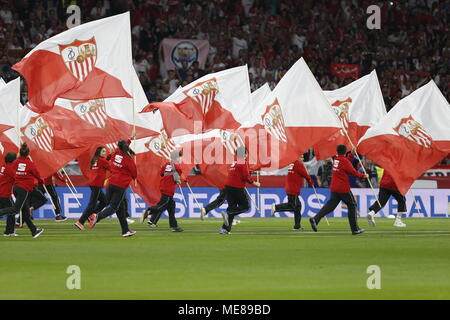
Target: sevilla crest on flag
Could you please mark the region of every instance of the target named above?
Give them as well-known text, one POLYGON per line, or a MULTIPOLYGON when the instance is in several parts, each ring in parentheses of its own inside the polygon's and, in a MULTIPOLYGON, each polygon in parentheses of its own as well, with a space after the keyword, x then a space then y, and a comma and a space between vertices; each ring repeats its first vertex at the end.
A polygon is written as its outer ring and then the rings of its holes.
POLYGON ((61 56, 70 72, 72 73, 74 77, 81 81, 83 81, 93 69, 96 61, 97 55, 97 49, 96 42, 94 36, 90 39, 85 41, 76 40, 69 44, 65 45, 59 45, 61 56))
POLYGON ((189 89, 184 91, 184 94, 192 99, 200 105, 203 114, 206 115, 210 109, 212 105, 219 90, 216 78, 212 78, 212 79, 199 83, 193 87, 189 89))
POLYGON ((174 139, 169 139, 167 135, 164 130, 165 129, 161 129, 161 134, 155 137, 151 137, 149 141, 145 143, 145 147, 151 151, 158 156, 170 160, 170 156, 172 152, 176 149, 176 143, 172 140, 174 139))
POLYGON ((96 99, 92 100, 79 102, 71 102, 71 105, 76 114, 83 120, 98 128, 105 129, 108 117, 106 110, 105 103, 105 99, 96 99))
POLYGON ((430 148, 432 144, 432 138, 426 131, 422 125, 418 122, 410 115, 408 118, 402 118, 398 126, 393 129, 400 135, 404 137, 409 140, 426 148, 430 148))
POLYGON ((281 109, 277 99, 270 105, 266 107, 266 112, 261 116, 265 128, 268 133, 280 141, 287 142, 285 127, 284 121, 281 109))
POLYGON ((220 130, 221 141, 223 145, 228 151, 232 155, 236 154, 237 147, 244 146, 244 143, 242 139, 239 135, 227 130, 220 130))
POLYGON ((46 121, 41 117, 37 117, 32 119, 30 124, 25 127, 24 132, 25 136, 29 139, 33 141, 38 147, 38 148, 47 152, 51 152, 53 150, 54 140, 54 134, 52 130, 46 121))
POLYGON ((348 131, 349 121, 349 117, 348 115, 349 111, 351 102, 352 104, 352 100, 350 97, 342 101, 338 100, 331 104, 332 109, 336 114, 345 130, 348 131))

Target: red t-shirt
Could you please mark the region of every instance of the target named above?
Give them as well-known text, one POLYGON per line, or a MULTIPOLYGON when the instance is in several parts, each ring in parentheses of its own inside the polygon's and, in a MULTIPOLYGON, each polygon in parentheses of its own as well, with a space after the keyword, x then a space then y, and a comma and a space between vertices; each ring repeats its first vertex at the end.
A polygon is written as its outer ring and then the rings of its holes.
POLYGON ((380 187, 386 189, 396 191, 398 191, 398 189, 391 175, 390 175, 385 169, 381 180, 380 181, 380 187))
POLYGON ((22 188, 28 192, 32 191, 35 185, 35 180, 36 178, 39 184, 43 184, 43 180, 42 180, 38 171, 34 163, 27 157, 20 157, 13 162, 13 168, 15 176, 15 181, 14 185, 22 188))
POLYGON ((103 157, 98 157, 97 161, 90 168, 88 184, 90 186, 103 188, 105 182, 106 174, 107 170, 110 170, 110 166, 108 160, 107 160, 103 157))
POLYGON ((15 175, 13 167, 13 163, 8 163, 0 167, 0 198, 10 198, 12 194, 12 188, 14 184, 15 178, 14 180, 15 175))
POLYGON ((349 157, 342 155, 338 155, 334 158, 333 163, 332 171, 331 188, 331 192, 342 193, 346 193, 350 192, 350 186, 348 176, 350 174, 359 178, 363 178, 365 176, 356 170, 352 165, 350 161, 353 157, 353 154, 350 154, 349 157))
POLYGON ((293 163, 288 166, 288 172, 285 184, 285 188, 286 194, 298 196, 300 193, 301 186, 303 183, 303 178, 307 179, 308 183, 312 185, 314 183, 307 171, 303 163, 297 160, 293 163))
POLYGON ((235 162, 228 167, 228 175, 226 183, 226 187, 227 186, 238 188, 244 188, 246 183, 246 182, 251 183, 255 182, 254 181, 250 174, 248 162, 242 163, 240 163, 235 161, 235 162))
POLYGON ((161 167, 160 174, 161 178, 162 176, 160 183, 160 192, 163 194, 168 195, 173 197, 175 191, 178 186, 175 182, 173 174, 176 170, 180 176, 180 180, 181 179, 182 171, 180 164, 175 163, 177 164, 172 165, 171 162, 167 162, 161 167))
POLYGON ((137 175, 137 169, 135 164, 132 158, 124 153, 117 148, 113 153, 111 157, 110 164, 111 175, 109 180, 109 184, 117 186, 124 189, 128 188, 131 180, 136 179, 137 175))

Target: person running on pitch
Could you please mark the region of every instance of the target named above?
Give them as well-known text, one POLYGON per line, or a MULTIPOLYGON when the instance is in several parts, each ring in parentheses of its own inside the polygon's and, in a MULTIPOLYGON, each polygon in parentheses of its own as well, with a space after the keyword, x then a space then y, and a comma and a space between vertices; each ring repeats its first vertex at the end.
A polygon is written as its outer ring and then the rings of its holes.
POLYGON ((169 218, 169 224, 172 232, 183 232, 184 230, 179 226, 175 217, 175 209, 176 205, 173 198, 175 190, 181 183, 182 170, 179 162, 182 156, 182 151, 174 150, 171 154, 171 161, 166 162, 161 168, 160 173, 161 178, 160 183, 161 198, 157 204, 145 210, 141 219, 141 224, 150 215, 152 216, 149 220, 148 225, 152 227, 156 227, 162 213, 167 210, 169 218))
POLYGON ((228 203, 227 212, 226 214, 222 214, 224 218, 224 223, 219 232, 221 234, 230 234, 234 217, 247 211, 250 207, 245 188, 245 184, 248 183, 252 184, 257 187, 260 187, 260 183, 253 180, 250 174, 248 162, 246 160, 248 153, 244 146, 241 146, 236 149, 237 161, 236 161, 228 167, 228 177, 225 185, 226 199, 228 203))
MULTIPOLYGON (((15 179, 14 178, 15 176, 13 166, 13 162, 17 159, 17 154, 12 152, 8 152, 4 158, 5 164, 0 167, 0 209, 13 207, 14 203, 11 197, 12 195, 12 191, 15 179)), ((14 216, 9 215, 7 218, 6 228, 3 236, 19 236, 15 233, 14 226, 14 216)))
MULTIPOLYGON (((42 184, 43 182, 35 165, 29 157, 30 151, 26 143, 23 143, 20 148, 19 154, 20 154, 19 158, 14 161, 12 167, 14 174, 14 183, 13 190, 16 200, 13 206, 8 208, 4 208, 0 210, 0 216, 8 215, 13 217, 21 211, 24 206, 28 209, 27 199, 34 186, 34 180, 37 179, 38 183, 42 184)), ((33 238, 38 238, 44 230, 36 227, 33 223, 30 217, 29 210, 22 211, 23 219, 31 232, 33 238)))
POLYGON ((91 160, 90 165, 90 170, 89 175, 88 184, 91 190, 89 202, 79 219, 74 225, 81 230, 85 230, 84 224, 90 215, 94 213, 98 213, 106 207, 107 203, 106 197, 102 190, 104 185, 106 176, 106 172, 110 170, 110 166, 108 161, 106 148, 103 146, 99 146, 96 150, 91 160))
POLYGON ((395 198, 398 204, 397 213, 397 217, 396 217, 393 225, 396 227, 406 227, 406 224, 402 222, 401 218, 403 213, 407 211, 406 208, 406 200, 405 196, 400 193, 391 175, 385 170, 384 171, 382 178, 380 181, 380 186, 378 198, 378 201, 375 201, 369 208, 370 212, 367 214, 368 224, 373 227, 377 226, 376 225, 374 215, 378 212, 384 207, 391 196, 395 198))
POLYGON ((30 195, 30 211, 31 217, 33 217, 32 212, 39 209, 41 207, 47 202, 47 198, 45 196, 45 192, 49 194, 55 207, 55 221, 60 222, 68 219, 60 213, 62 213, 59 197, 58 197, 53 179, 54 177, 63 182, 67 183, 67 179, 59 172, 54 173, 56 174, 51 175, 43 180, 43 185, 36 186, 33 190, 30 195))
POLYGON ((285 191, 288 197, 288 202, 282 204, 272 205, 272 216, 275 212, 288 211, 294 211, 294 225, 293 230, 304 230, 301 226, 301 203, 299 199, 300 192, 304 177, 310 185, 314 185, 314 182, 308 173, 303 163, 304 156, 302 154, 299 159, 298 159, 288 167, 288 173, 286 178, 285 187, 285 191))
POLYGON ((349 178, 350 174, 359 178, 368 178, 368 176, 357 171, 352 165, 350 161, 354 155, 354 149, 347 157, 346 154, 347 150, 346 146, 341 144, 337 146, 337 155, 333 160, 332 176, 330 190, 331 188, 331 197, 318 213, 314 217, 309 219, 312 229, 317 233, 317 226, 322 218, 334 210, 342 200, 348 207, 348 219, 352 234, 356 235, 364 232, 364 229, 360 229, 357 223, 356 208, 354 197, 350 189, 349 178))
POLYGON ((120 140, 118 143, 118 147, 111 156, 110 164, 111 174, 109 180, 109 184, 107 188, 107 196, 108 206, 97 214, 93 213, 90 217, 89 227, 92 229, 96 224, 105 218, 116 213, 121 226, 122 234, 123 237, 130 237, 136 234, 136 231, 129 230, 126 218, 126 212, 125 203, 123 199, 125 196, 125 192, 132 180, 137 178, 137 169, 132 157, 135 153, 130 149, 129 144, 131 141, 120 140))

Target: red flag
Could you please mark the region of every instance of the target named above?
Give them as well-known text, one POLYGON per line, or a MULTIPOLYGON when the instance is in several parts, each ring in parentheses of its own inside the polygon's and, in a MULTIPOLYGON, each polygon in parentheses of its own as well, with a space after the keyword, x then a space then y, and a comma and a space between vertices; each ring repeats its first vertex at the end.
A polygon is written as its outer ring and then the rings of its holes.
POLYGON ((314 152, 317 159, 326 159, 336 154, 336 149, 337 145, 342 144, 346 145, 349 151, 352 147, 344 131, 344 129, 355 147, 359 140, 369 128, 377 124, 386 113, 384 102, 375 69, 371 74, 357 80, 342 88, 332 91, 324 91, 325 95, 330 103, 331 108, 337 116, 341 123, 342 129, 334 135, 323 140, 314 146, 314 152))
POLYGON ((450 118, 450 106, 434 82, 430 81, 429 83, 416 90, 404 99, 400 100, 378 124, 367 131, 358 144, 358 152, 375 162, 390 173, 401 193, 405 195, 413 182, 427 170, 447 156, 450 151, 450 132, 449 128, 450 118))
POLYGON ((27 81, 29 98, 33 112, 42 113, 49 111, 57 98, 76 99, 91 99, 109 97, 132 97, 121 82, 130 79, 131 61, 131 46, 129 12, 119 15, 87 23, 66 31, 44 41, 26 55, 21 61, 14 65, 13 69, 22 74, 27 81))

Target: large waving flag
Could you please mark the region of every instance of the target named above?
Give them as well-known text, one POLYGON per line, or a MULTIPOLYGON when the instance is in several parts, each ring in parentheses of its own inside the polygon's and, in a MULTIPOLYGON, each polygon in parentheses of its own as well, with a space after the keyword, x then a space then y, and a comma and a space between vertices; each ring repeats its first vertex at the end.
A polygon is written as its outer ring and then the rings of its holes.
POLYGON ((274 170, 288 165, 320 140, 327 138, 339 131, 340 123, 332 111, 319 85, 302 57, 290 69, 283 77, 272 92, 268 93, 262 101, 253 107, 253 116, 251 121, 241 128, 245 133, 245 141, 249 141, 248 147, 250 155, 250 165, 253 159, 257 159, 255 169, 259 167, 266 170, 274 170), (249 132, 257 134, 257 139, 251 138, 249 132))
POLYGON ((329 101, 331 109, 335 112, 338 117, 343 129, 334 135, 320 142, 314 146, 314 152, 317 159, 326 159, 336 154, 336 148, 338 144, 345 144, 350 151, 351 145, 344 131, 344 129, 355 147, 359 140, 369 128, 377 124, 386 113, 385 105, 375 69, 369 74, 351 83, 344 87, 331 91, 324 91, 325 95, 329 101))
POLYGON ((360 153, 377 163, 391 174, 400 192, 405 194, 416 179, 424 172, 447 156, 450 151, 450 106, 434 82, 430 81, 429 83, 416 90, 408 96, 398 102, 377 125, 369 129, 361 139, 357 148, 360 153))
POLYGON ((241 66, 206 75, 177 91, 162 103, 153 103, 141 112, 147 112, 157 109, 161 112, 166 133, 171 137, 179 136, 187 134, 198 134, 215 129, 236 129, 251 117, 251 109, 247 106, 251 105, 250 88, 247 66, 241 66))
POLYGON ((21 142, 27 142, 30 149, 30 154, 36 164, 41 176, 46 177, 52 174, 78 155, 83 149, 78 145, 74 145, 70 136, 71 132, 64 130, 64 124, 70 125, 70 119, 66 118, 67 115, 61 115, 58 110, 52 110, 51 112, 41 115, 34 113, 29 109, 20 104, 20 80, 19 77, 0 89, 0 112, 3 116, 0 119, 0 126, 7 126, 11 127, 0 135, 0 140, 2 153, 18 151, 18 147, 21 142), (65 121, 61 124, 59 120, 54 119, 59 117, 65 121))
POLYGON ((42 42, 26 55, 21 61, 14 65, 13 69, 22 74, 27 81, 29 101, 33 111, 39 113, 47 112, 52 108, 57 98, 84 100, 96 99, 110 97, 130 97, 130 89, 122 82, 131 80, 130 72, 132 64, 131 49, 131 37, 129 12, 91 22, 70 29, 42 42))

